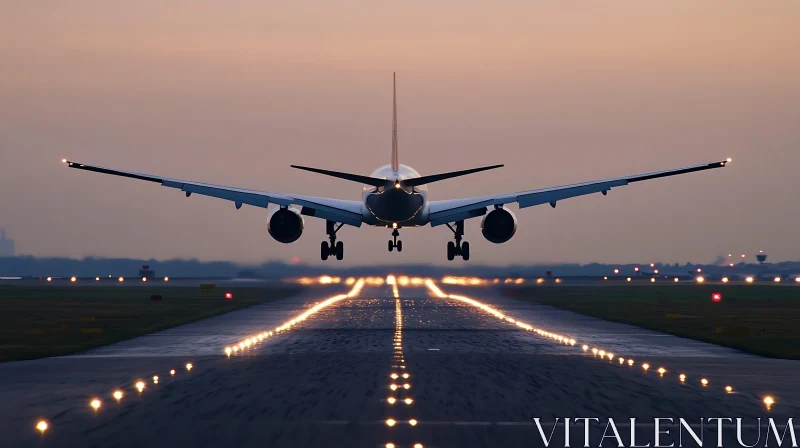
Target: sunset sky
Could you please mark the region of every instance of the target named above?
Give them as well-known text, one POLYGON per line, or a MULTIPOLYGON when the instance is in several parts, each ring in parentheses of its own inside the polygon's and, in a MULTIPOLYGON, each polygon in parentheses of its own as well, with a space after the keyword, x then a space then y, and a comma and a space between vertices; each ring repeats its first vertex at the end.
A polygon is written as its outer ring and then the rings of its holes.
MULTIPOLYGON (((711 262, 718 254, 767 252, 773 260, 800 259, 800 2, 795 0, 551 1, 323 1, 275 2, 260 0, 198 1, 10 0, 0 3, 0 220, 21 253, 39 256, 179 257, 244 262, 292 259, 319 264, 319 242, 325 239, 324 222, 307 217, 305 234, 294 244, 282 245, 267 235, 265 209, 246 206, 237 211, 228 201, 192 196, 150 183, 66 169, 60 158, 122 169, 273 192, 360 199, 360 185, 290 169, 290 163, 365 174, 391 159, 391 73, 397 71, 400 161, 425 174, 503 163, 505 168, 431 185, 429 199, 445 199, 526 190, 734 158, 729 168, 635 184, 596 195, 520 210, 518 234, 507 244, 495 246, 481 237, 479 218, 465 224, 474 262, 498 265, 526 262, 711 262)), ((403 253, 386 252, 390 229, 344 227, 339 236, 346 244, 344 265, 419 262, 447 263, 444 245, 453 237, 444 226, 402 230, 403 253)))

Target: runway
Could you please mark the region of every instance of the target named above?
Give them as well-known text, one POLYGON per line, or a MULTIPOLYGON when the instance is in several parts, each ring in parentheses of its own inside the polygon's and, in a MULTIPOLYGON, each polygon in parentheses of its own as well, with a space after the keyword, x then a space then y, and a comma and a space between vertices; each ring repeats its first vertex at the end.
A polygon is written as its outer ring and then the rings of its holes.
MULTIPOLYGON (((700 418, 743 418, 744 441, 751 444, 766 435, 755 418, 774 418, 780 429, 800 410, 798 362, 765 359, 722 348, 503 297, 494 290, 429 283, 417 285, 373 282, 313 289, 297 297, 257 306, 73 356, 0 365, 0 383, 3 398, 0 408, 0 446, 283 446, 290 447, 345 446, 383 447, 544 446, 542 436, 549 436, 556 419, 599 418, 590 428, 591 445, 596 447, 610 418, 615 420, 625 446, 629 446, 632 416, 640 421, 634 425, 638 445, 654 442, 654 417, 684 418, 705 438, 706 446, 716 446, 716 426, 699 427, 700 418), (42 434, 34 428, 40 418, 49 424, 42 434), (110 394, 118 388, 125 394, 118 403, 110 394), (768 394, 776 401, 768 410, 763 401, 768 394), (93 397, 102 401, 99 410, 89 406, 93 397), (140 394, 134 386, 139 379, 146 385, 140 394), (540 418, 543 435, 532 418, 540 418)), ((576 424, 569 431, 573 446, 584 446, 584 428, 576 424)), ((735 427, 725 421, 723 440, 736 441, 735 427)), ((563 446, 564 431, 556 425, 551 446, 563 446)), ((610 435, 605 446, 618 446, 610 435)), ((679 426, 663 424, 675 433, 679 426)))

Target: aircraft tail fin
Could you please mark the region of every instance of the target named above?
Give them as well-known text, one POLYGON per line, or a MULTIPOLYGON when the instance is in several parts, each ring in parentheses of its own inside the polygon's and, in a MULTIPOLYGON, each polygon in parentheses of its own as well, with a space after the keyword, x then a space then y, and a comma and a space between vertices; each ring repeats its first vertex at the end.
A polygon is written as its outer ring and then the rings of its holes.
POLYGON ((347 180, 377 187, 384 186, 388 184, 391 185, 392 181, 366 176, 355 174, 334 171, 302 166, 290 165, 293 168, 325 175, 347 180))
POLYGON ((392 145, 391 166, 394 171, 399 170, 398 143, 397 124, 397 112, 396 89, 396 73, 393 73, 393 109, 392 132, 392 145))
POLYGON ((502 164, 482 167, 465 170, 437 174, 407 179, 402 181, 404 185, 411 187, 436 182, 443 180, 466 175, 478 172, 499 168, 505 166, 502 164))

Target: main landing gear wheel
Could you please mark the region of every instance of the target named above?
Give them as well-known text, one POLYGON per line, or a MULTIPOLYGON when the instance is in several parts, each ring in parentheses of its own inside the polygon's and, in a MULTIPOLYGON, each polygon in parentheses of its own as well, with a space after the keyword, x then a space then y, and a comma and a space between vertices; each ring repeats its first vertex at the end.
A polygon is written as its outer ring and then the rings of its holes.
POLYGON ((343 260, 343 242, 340 241, 336 242, 336 234, 343 225, 341 223, 337 226, 335 222, 331 221, 326 221, 326 233, 328 234, 330 242, 324 241, 321 244, 321 260, 327 260, 330 256, 334 256, 338 260, 343 260))
POLYGON ((395 249, 399 252, 403 251, 402 250, 402 241, 397 239, 399 235, 399 231, 395 228, 392 233, 393 239, 388 241, 388 251, 391 252, 395 249))
POLYGON ((327 241, 323 241, 322 243, 321 241, 321 258, 323 261, 328 259, 330 253, 330 249, 329 245, 327 241))
POLYGON ((343 258, 343 242, 339 241, 336 245, 335 254, 337 260, 342 260, 343 258))
POLYGON ((450 262, 457 256, 461 256, 464 261, 468 261, 470 257, 470 252, 469 243, 465 241, 462 244, 462 239, 464 232, 463 221, 457 221, 453 227, 448 223, 447 225, 454 234, 455 242, 451 241, 447 243, 447 258, 450 262))

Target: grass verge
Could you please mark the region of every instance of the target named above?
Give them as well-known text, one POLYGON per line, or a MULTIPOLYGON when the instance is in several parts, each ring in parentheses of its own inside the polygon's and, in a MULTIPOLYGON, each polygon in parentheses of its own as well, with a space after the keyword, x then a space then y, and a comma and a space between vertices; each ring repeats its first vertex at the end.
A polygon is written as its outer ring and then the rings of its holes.
POLYGON ((243 308, 292 296, 301 291, 300 287, 289 285, 277 285, 263 288, 240 287, 223 290, 201 291, 199 287, 84 287, 72 286, 0 287, 0 362, 64 355, 124 340, 243 308), (225 292, 231 292, 234 298, 227 301, 224 297, 225 292), (162 300, 151 300, 151 295, 161 295, 162 300))
POLYGON ((751 353, 775 358, 800 359, 800 288, 791 286, 755 285, 637 285, 629 285, 594 287, 590 286, 560 287, 543 286, 505 289, 506 295, 515 299, 539 303, 610 321, 618 322, 729 347, 751 353), (722 301, 716 304, 711 298, 713 293, 721 293, 722 301))

